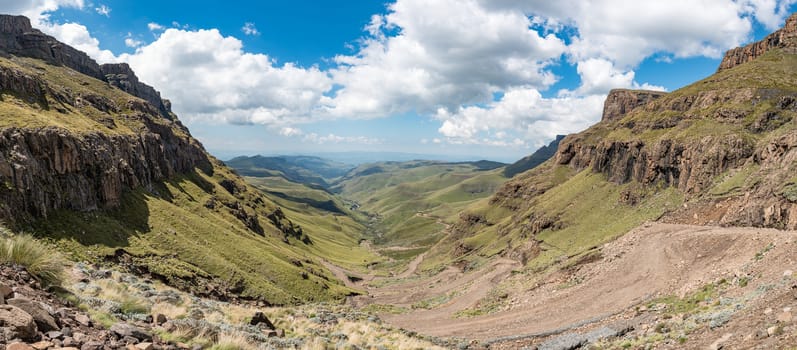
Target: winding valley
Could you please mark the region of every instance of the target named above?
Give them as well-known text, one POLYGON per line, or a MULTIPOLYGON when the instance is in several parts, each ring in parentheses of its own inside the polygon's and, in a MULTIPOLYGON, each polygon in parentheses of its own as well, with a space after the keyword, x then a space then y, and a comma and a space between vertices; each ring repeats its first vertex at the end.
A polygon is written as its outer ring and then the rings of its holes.
POLYGON ((608 94, 601 121, 581 132, 556 138, 551 144, 511 165, 489 161, 453 162, 422 160, 347 164, 313 156, 237 157, 224 162, 211 156, 171 110, 171 103, 139 79, 127 64, 99 65, 85 54, 33 28, 25 16, 0 16, 0 187, 0 336, 0 344, 47 343, 36 349, 96 349, 146 345, 137 349, 219 348, 223 337, 238 337, 245 346, 272 348, 458 348, 462 349, 693 348, 783 348, 797 343, 797 324, 791 308, 797 307, 797 231, 797 16, 762 41, 729 51, 715 74, 670 93, 619 89, 608 94), (25 257, 59 259, 40 270, 25 257), (43 306, 19 312, 26 302, 31 297, 43 306))

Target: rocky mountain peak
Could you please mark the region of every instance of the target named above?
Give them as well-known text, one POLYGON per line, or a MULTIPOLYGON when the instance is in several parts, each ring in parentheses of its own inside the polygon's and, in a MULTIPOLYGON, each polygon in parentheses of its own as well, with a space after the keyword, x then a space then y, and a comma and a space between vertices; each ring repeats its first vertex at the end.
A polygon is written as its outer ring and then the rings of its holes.
POLYGON ((56 65, 66 66, 83 74, 102 80, 104 77, 98 64, 86 54, 70 46, 64 44, 32 27, 29 19, 23 16, 0 15, 0 53, 40 59, 56 65))
POLYGON ((33 28, 29 19, 23 16, 0 15, 0 54, 34 58, 43 60, 51 64, 67 67, 84 74, 106 82, 132 95, 143 99, 151 104, 159 110, 161 115, 169 119, 173 119, 171 113, 169 101, 162 99, 159 92, 152 87, 141 82, 127 63, 105 64, 101 66, 85 53, 60 42, 53 37, 33 28))
POLYGON ((139 81, 135 73, 127 63, 115 63, 111 64, 104 64, 100 67, 107 82, 121 90, 145 100, 157 108, 163 116, 172 119, 171 114, 171 104, 167 101, 162 99, 160 93, 152 87, 139 81))
POLYGON ((736 66, 753 60, 771 50, 776 49, 786 49, 793 53, 797 54, 797 13, 793 13, 786 21, 784 27, 772 33, 760 41, 741 47, 730 50, 726 53, 719 67, 718 71, 732 68, 736 66))
POLYGON ((20 16, 0 15, 0 33, 5 34, 21 34, 27 32, 29 32, 33 30, 30 20, 24 16, 20 16))
POLYGON ((602 121, 619 119, 635 108, 642 106, 666 94, 665 92, 642 90, 614 89, 608 95, 604 104, 604 108, 602 117, 602 121))

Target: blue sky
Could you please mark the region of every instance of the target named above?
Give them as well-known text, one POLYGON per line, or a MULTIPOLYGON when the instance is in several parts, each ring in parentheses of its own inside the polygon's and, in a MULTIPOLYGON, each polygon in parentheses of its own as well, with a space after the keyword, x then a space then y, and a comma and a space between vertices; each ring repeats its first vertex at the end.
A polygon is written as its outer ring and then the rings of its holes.
POLYGON ((281 1, 192 1, 0 0, 0 12, 26 14, 40 29, 92 55, 99 62, 129 62, 141 79, 162 92, 183 121, 211 152, 223 159, 242 154, 263 154, 368 151, 420 153, 462 158, 516 161, 552 139, 556 134, 580 131, 599 120, 604 97, 611 88, 643 88, 673 90, 714 73, 724 50, 759 39, 783 24, 783 19, 796 10, 795 0, 685 0, 633 2, 622 0, 565 1, 511 0, 281 1))

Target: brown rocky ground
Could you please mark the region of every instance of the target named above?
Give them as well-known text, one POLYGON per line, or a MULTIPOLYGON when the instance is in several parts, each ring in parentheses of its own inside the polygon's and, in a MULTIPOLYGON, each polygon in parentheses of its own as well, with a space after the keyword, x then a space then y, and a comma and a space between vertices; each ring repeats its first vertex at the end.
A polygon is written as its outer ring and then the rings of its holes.
POLYGON ((458 337, 477 340, 470 347, 497 349, 531 348, 550 349, 569 349, 582 347, 621 348, 784 348, 797 342, 797 332, 792 315, 792 308, 797 308, 797 284, 792 272, 797 266, 797 232, 755 228, 727 228, 653 223, 644 225, 624 236, 599 248, 599 256, 535 280, 517 271, 518 263, 499 260, 477 271, 466 274, 452 267, 432 277, 417 278, 369 290, 370 296, 356 298, 354 303, 386 305, 404 308, 404 312, 381 315, 387 322, 419 333, 443 337, 458 337), (501 305, 496 311, 468 314, 462 312, 477 308, 497 286, 508 283, 512 288, 502 288, 501 305), (440 302, 430 307, 412 307, 435 298, 440 302))
MULTIPOLYGON (((0 349, 13 350, 35 350, 58 349, 71 350, 76 349, 85 350, 118 349, 128 347, 141 350, 175 348, 162 343, 148 330, 150 326, 146 324, 120 323, 114 325, 108 330, 92 321, 87 313, 73 306, 68 298, 62 298, 41 289, 39 284, 23 267, 3 265, 0 269, 0 290, 3 302, 0 306, 0 349)), ((54 289, 66 295, 70 294, 59 288, 54 289)))
POLYGON ((439 339, 418 336, 413 332, 396 329, 382 322, 378 317, 343 306, 323 303, 290 308, 264 307, 255 303, 233 303, 198 297, 144 277, 78 263, 70 269, 63 287, 45 289, 21 266, 0 265, 0 293, 4 302, 0 304, 0 350, 89 350, 128 349, 132 350, 221 349, 253 350, 260 349, 329 349, 333 348, 370 349, 440 349, 452 347, 454 343, 439 339))

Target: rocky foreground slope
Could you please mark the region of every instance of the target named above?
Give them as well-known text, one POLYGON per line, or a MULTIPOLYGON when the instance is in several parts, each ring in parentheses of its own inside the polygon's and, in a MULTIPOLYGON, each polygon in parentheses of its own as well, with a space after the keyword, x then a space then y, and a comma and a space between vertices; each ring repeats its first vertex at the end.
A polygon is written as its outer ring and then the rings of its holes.
POLYGON ((351 233, 333 235, 330 227, 300 227, 286 212, 205 151, 171 111, 171 104, 153 88, 141 82, 127 64, 98 64, 88 56, 31 27, 26 17, 0 15, 0 202, 0 220, 19 229, 27 230, 49 239, 76 258, 97 262, 112 262, 194 292, 223 299, 255 299, 275 305, 341 298, 353 292, 335 280, 314 258, 320 254, 344 266, 352 258, 359 263, 372 258, 351 233))

